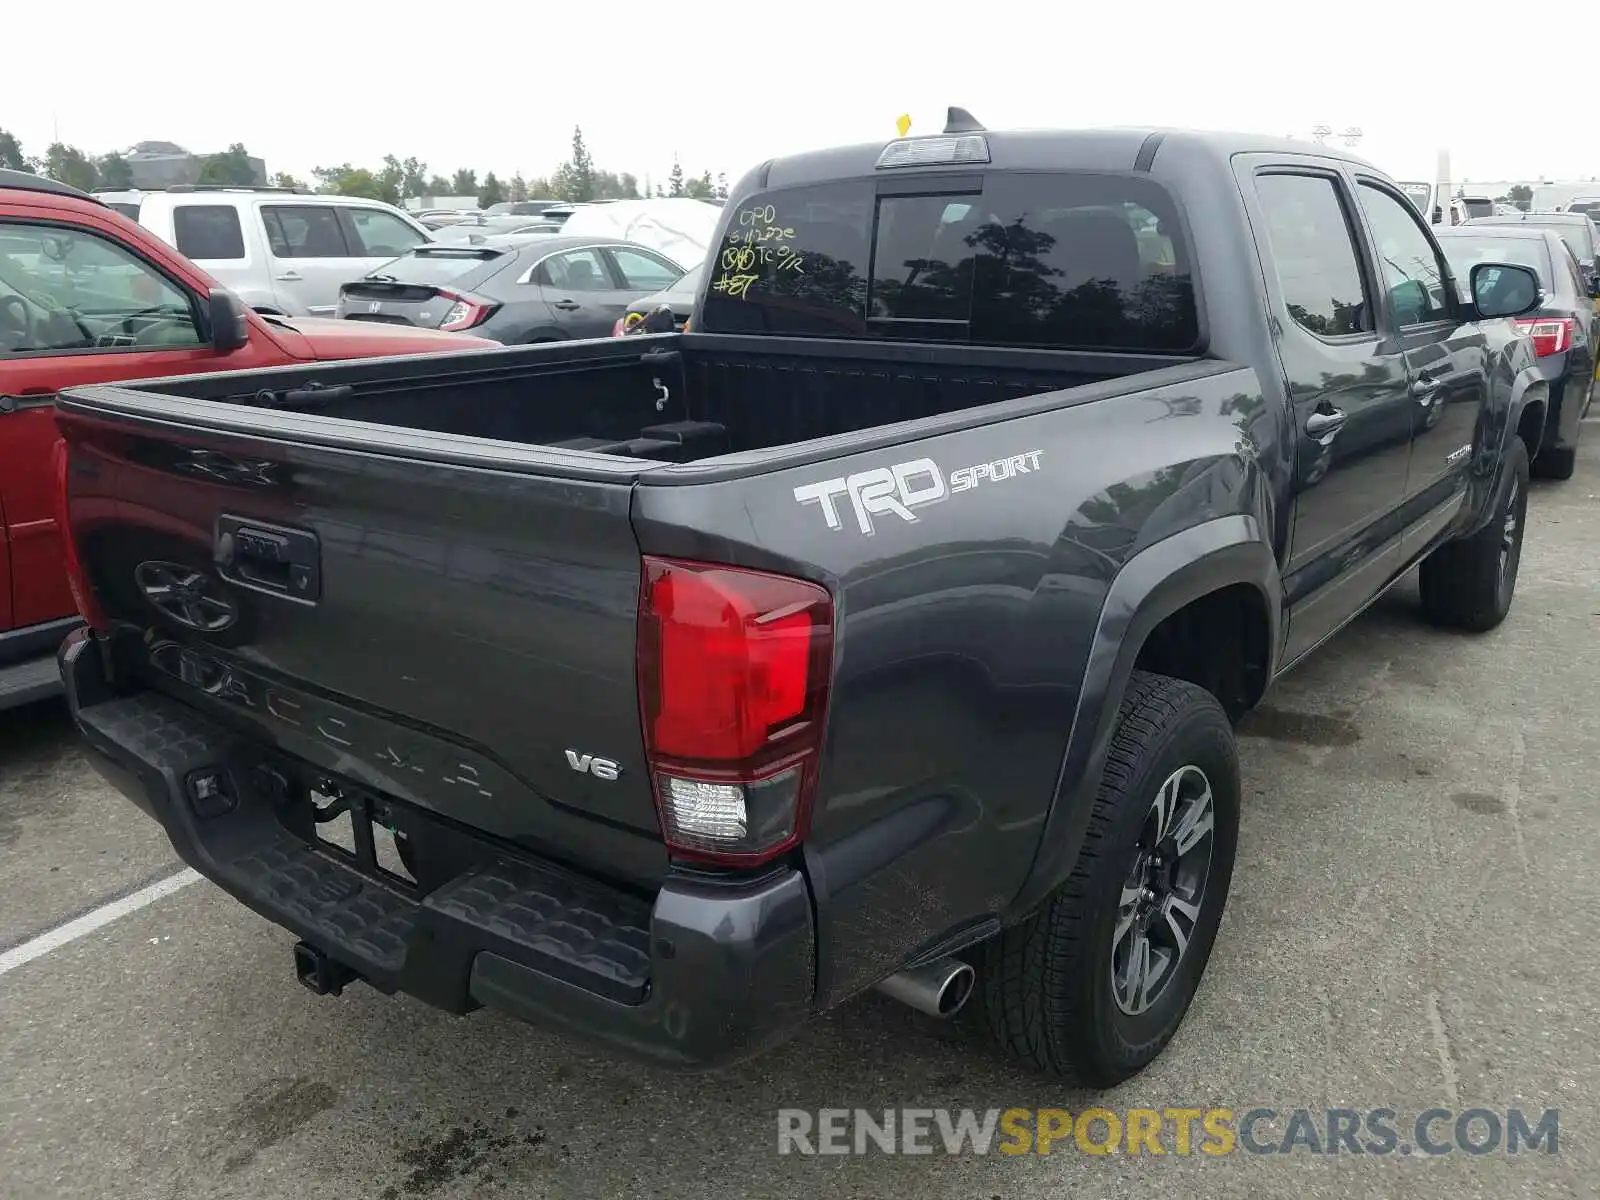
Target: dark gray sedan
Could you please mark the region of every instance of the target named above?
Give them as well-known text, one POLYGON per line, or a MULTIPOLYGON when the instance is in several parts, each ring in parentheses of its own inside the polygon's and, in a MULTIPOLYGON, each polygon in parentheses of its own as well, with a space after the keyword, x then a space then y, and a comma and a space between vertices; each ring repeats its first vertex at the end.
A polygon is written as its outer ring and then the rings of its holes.
POLYGON ((668 288, 685 273, 681 267, 653 249, 618 239, 546 236, 489 238, 480 243, 425 243, 341 289, 336 315, 343 318, 461 331, 511 344, 606 337, 634 299, 668 288))

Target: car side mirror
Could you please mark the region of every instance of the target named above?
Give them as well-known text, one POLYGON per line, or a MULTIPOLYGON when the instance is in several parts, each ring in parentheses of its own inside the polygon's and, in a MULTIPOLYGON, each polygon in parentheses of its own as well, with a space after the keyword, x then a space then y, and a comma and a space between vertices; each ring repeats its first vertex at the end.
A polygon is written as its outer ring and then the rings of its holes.
POLYGON ((208 311, 212 348, 220 353, 229 353, 245 346, 248 340, 248 324, 242 303, 233 292, 220 288, 212 288, 208 297, 208 311))
POLYGON ((1470 275, 1470 290, 1476 315, 1480 318, 1515 317, 1531 311, 1541 303, 1542 291, 1537 274, 1528 267, 1503 263, 1479 263, 1472 267, 1470 275))
POLYGON ((1589 277, 1588 293, 1590 297, 1600 299, 1600 269, 1589 277))

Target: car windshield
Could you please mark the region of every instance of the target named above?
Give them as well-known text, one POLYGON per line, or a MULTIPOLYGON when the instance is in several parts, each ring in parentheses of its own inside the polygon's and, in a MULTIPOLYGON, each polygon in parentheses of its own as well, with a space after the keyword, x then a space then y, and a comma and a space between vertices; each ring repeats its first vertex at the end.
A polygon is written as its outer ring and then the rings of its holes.
POLYGON ((368 278, 400 283, 437 284, 455 279, 507 253, 506 247, 483 245, 464 245, 444 246, 432 244, 412 251, 377 268, 368 278))
POLYGON ((1537 272, 1542 287, 1548 292, 1552 286, 1553 272, 1546 244, 1542 238, 1499 237, 1487 235, 1453 235, 1440 238, 1440 243, 1459 282, 1465 286, 1473 266, 1484 262, 1505 263, 1528 267, 1537 272))

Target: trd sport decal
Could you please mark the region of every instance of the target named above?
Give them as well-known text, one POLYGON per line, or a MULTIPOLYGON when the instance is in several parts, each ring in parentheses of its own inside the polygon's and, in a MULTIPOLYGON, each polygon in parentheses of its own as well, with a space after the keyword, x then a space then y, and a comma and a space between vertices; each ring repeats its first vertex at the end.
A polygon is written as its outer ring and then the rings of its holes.
POLYGON ((818 504, 830 530, 844 528, 839 498, 846 496, 860 532, 868 537, 875 533, 874 517, 892 513, 908 523, 918 521, 917 511, 988 483, 997 483, 1040 470, 1041 450, 1034 449, 993 461, 959 468, 946 475, 931 458, 923 458, 794 487, 794 500, 803 505, 818 504))

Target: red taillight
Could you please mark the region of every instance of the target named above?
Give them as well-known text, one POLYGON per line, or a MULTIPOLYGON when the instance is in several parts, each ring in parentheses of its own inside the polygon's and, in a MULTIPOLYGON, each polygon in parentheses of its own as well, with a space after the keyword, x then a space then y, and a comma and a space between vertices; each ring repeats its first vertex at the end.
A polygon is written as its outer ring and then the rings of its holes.
POLYGON ((644 560, 638 624, 638 670, 644 738, 663 833, 670 848, 686 856, 743 866, 765 861, 793 847, 806 835, 820 749, 832 658, 833 604, 827 590, 808 581, 738 568, 647 556, 644 560))
POLYGON ((65 439, 57 439, 53 448, 53 467, 55 487, 55 519, 62 548, 63 561, 71 594, 79 613, 90 627, 98 631, 107 630, 109 625, 100 607, 78 553, 69 518, 70 507, 69 462, 68 444, 65 439))
POLYGON ((500 306, 496 303, 476 296, 440 289, 437 296, 452 303, 438 327, 443 331, 459 331, 474 327, 482 322, 500 306))
POLYGON ((1572 342, 1575 322, 1572 318, 1541 318, 1519 319, 1516 324, 1530 335, 1534 344, 1536 356, 1543 357, 1563 352, 1569 348, 1572 342))

